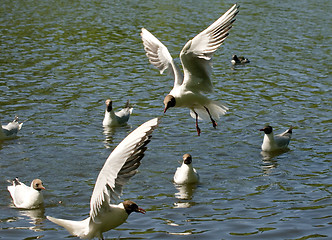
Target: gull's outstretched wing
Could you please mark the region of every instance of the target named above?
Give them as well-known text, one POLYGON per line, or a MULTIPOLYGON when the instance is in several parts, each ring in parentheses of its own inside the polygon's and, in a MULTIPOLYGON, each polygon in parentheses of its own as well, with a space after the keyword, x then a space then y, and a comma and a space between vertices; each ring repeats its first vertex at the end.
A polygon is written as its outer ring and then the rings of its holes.
POLYGON ((140 160, 144 157, 144 153, 146 149, 146 145, 150 142, 150 138, 153 131, 159 124, 159 118, 155 118, 144 123, 128 135, 113 151, 109 156, 99 174, 90 200, 90 216, 93 221, 97 217, 100 210, 108 207, 110 203, 118 199, 122 193, 122 189, 124 185, 130 178, 136 174, 136 170, 140 164, 140 160))
POLYGON ((191 40, 189 40, 183 48, 180 54, 181 61, 183 66, 184 76, 184 80, 183 84, 185 84, 187 89, 197 91, 211 92, 213 88, 210 78, 212 70, 211 67, 211 59, 213 54, 224 41, 227 37, 237 14, 239 6, 235 4, 224 14, 217 20, 206 29, 197 35, 191 40))
POLYGON ((166 46, 160 42, 157 38, 144 28, 142 28, 141 35, 143 43, 144 48, 146 52, 146 54, 151 64, 155 66, 160 72, 162 74, 165 70, 175 78, 174 86, 177 85, 181 85, 182 83, 183 77, 180 71, 174 62, 166 46))

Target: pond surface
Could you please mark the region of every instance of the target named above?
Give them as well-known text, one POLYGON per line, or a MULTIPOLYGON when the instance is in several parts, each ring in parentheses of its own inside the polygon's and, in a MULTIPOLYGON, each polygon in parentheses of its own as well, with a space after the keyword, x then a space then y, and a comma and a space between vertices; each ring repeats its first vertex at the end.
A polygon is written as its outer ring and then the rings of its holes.
MULTIPOLYGON (((222 102, 231 109, 219 120, 217 130, 208 122, 200 122, 202 133, 198 138, 194 123, 187 109, 170 109, 155 132, 138 173, 125 187, 122 199, 131 199, 148 211, 145 215, 132 214, 126 223, 103 235, 108 239, 332 239, 332 198, 331 149, 332 130, 331 97, 331 17, 332 7, 330 1, 256 1, 240 0, 240 12, 228 38, 214 56, 213 73, 214 92, 208 97, 222 102), (289 151, 279 155, 270 156, 262 155, 260 149, 264 134, 256 130, 268 123, 274 127, 276 133, 281 133, 293 124, 294 129, 289 151), (190 153, 201 180, 200 184, 190 189, 178 188, 171 181, 184 153, 190 153), (230 62, 232 54, 243 55, 251 61, 248 65, 232 67, 230 62)), ((0 2, 0 118, 4 125, 17 115, 25 122, 18 139, 0 142, 0 239, 59 239, 70 238, 67 231, 47 220, 45 215, 76 220, 80 220, 88 216, 90 198, 96 177, 109 154, 128 133, 147 120, 163 115, 163 97, 172 89, 173 79, 158 72, 147 60, 140 37, 140 28, 146 27, 165 44, 179 64, 178 54, 186 42, 208 26, 233 5, 231 1, 115 1, 4 1, 0 2), (17 177, 28 185, 33 178, 41 178, 46 188, 44 209, 25 211, 14 208, 7 187, 7 180, 17 177), (120 109, 129 98, 135 109, 128 125, 105 132, 102 126, 106 98, 112 98, 115 108, 120 109)))

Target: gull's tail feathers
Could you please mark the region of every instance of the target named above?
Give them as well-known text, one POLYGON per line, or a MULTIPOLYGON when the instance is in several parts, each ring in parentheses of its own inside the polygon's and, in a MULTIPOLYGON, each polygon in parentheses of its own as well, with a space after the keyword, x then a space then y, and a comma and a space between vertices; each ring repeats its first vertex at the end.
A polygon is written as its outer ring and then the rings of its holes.
POLYGON ((130 102, 130 100, 127 100, 126 105, 125 103, 124 109, 127 109, 130 113, 131 114, 132 114, 133 108, 130 102))
POLYGON ((27 121, 28 120, 22 121, 24 122, 19 123, 19 117, 16 115, 13 121, 14 122, 18 124, 18 130, 21 130, 23 123, 27 121))
POLYGON ((81 221, 76 221, 61 219, 56 218, 48 216, 46 216, 47 219, 54 223, 63 227, 71 234, 83 238, 81 237, 85 237, 85 233, 88 232, 89 224, 89 218, 86 219, 81 221))
MULTIPOLYGON (((210 121, 210 119, 209 112, 211 116, 214 120, 218 120, 223 115, 227 112, 228 108, 222 104, 216 101, 210 101, 208 104, 203 107, 196 108, 194 109, 195 111, 198 115, 198 119, 203 120, 210 121)), ((196 116, 195 114, 191 109, 190 113, 191 117, 196 118, 196 116)))

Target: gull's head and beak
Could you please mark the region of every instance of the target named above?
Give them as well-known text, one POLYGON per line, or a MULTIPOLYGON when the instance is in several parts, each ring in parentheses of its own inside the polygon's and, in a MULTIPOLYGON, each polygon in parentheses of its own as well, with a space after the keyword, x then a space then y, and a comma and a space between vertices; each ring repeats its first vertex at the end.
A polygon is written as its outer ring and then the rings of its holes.
POLYGON ((164 109, 164 113, 166 113, 167 110, 171 107, 175 107, 176 103, 175 97, 171 95, 167 95, 164 99, 164 103, 165 107, 164 109))

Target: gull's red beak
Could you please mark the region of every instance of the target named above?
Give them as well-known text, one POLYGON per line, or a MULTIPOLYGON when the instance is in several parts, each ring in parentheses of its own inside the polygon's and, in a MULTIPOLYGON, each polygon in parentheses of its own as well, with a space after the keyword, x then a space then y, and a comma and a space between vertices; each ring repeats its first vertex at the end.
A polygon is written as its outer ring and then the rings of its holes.
POLYGON ((139 207, 137 211, 137 212, 141 212, 139 213, 145 214, 146 212, 147 211, 139 207))

